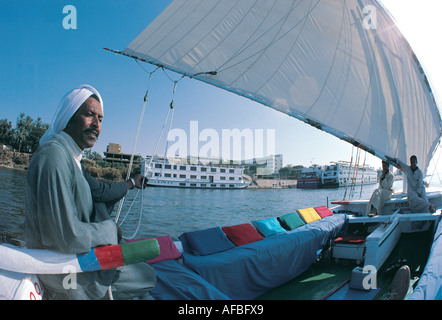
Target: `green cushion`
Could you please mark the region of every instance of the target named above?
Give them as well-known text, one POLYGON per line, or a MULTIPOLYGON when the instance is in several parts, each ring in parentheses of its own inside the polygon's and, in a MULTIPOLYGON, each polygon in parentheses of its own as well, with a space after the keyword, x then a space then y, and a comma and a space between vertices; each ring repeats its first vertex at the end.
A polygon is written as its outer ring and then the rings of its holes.
POLYGON ((279 217, 278 219, 280 220, 282 225, 289 230, 292 230, 304 225, 305 223, 299 216, 297 213, 290 213, 279 217))
POLYGON ((156 239, 149 239, 135 242, 125 243, 121 245, 122 254, 125 265, 137 263, 152 259, 160 255, 160 251, 159 244, 156 239))

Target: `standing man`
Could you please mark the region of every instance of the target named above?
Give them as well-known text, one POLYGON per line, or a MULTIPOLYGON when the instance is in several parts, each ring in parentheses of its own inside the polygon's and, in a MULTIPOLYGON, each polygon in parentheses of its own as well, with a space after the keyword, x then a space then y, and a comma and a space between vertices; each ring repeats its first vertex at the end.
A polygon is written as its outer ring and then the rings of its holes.
MULTIPOLYGON (((101 131, 101 123, 103 119, 103 104, 100 94, 90 85, 82 85, 66 94, 61 101, 50 127, 40 140, 40 146, 34 154, 28 169, 25 211, 25 227, 24 234, 27 248, 46 249, 69 254, 79 254, 89 252, 93 247, 116 244, 121 240, 121 232, 115 223, 101 214, 97 220, 95 207, 100 208, 100 199, 110 198, 114 201, 126 194, 128 189, 135 187, 142 188, 143 177, 139 174, 130 180, 113 184, 112 188, 100 188, 100 185, 95 185, 92 192, 89 184, 84 175, 80 161, 84 150, 94 145, 101 131), (106 193, 108 189, 113 189, 113 194, 106 193)), ((156 284, 156 277, 153 268, 146 263, 142 263, 115 269, 77 274, 77 284, 71 288, 66 288, 63 284, 64 275, 40 275, 39 277, 45 287, 46 298, 59 299, 100 299, 105 297, 110 285, 115 298, 131 298, 148 293, 156 284)))
POLYGON ((410 166, 397 159, 387 158, 389 160, 397 163, 400 170, 404 171, 406 175, 407 179, 407 194, 408 198, 409 206, 412 212, 417 213, 434 213, 435 209, 433 205, 430 204, 426 194, 426 192, 423 180, 423 174, 417 165, 418 161, 416 156, 412 155, 410 158, 410 166))

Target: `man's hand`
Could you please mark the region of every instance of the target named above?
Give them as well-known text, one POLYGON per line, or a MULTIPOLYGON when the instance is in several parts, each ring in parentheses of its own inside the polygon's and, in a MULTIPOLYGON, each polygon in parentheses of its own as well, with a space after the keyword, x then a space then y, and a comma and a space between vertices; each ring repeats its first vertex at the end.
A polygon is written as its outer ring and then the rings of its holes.
POLYGON ((393 163, 397 163, 396 159, 385 155, 385 159, 386 158, 388 162, 393 163))
POLYGON ((122 239, 122 231, 120 227, 119 228, 118 224, 115 223, 117 230, 117 236, 118 242, 119 244, 122 239))
POLYGON ((128 180, 126 180, 126 183, 129 189, 133 189, 135 187, 139 189, 144 189, 147 185, 147 181, 149 180, 145 177, 139 174, 136 174, 134 177, 128 180))

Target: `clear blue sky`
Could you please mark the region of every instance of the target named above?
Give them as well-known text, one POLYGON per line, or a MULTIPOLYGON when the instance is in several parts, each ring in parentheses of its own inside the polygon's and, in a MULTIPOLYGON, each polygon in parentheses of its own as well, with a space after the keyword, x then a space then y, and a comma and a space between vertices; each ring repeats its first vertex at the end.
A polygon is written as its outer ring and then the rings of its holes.
MULTIPOLYGON (((89 83, 98 89, 104 100, 104 120, 101 135, 93 150, 102 153, 110 142, 121 144, 125 153, 131 152, 147 82, 147 75, 133 59, 106 52, 103 47, 122 50, 171 2, 164 0, 125 1, 110 0, 104 1, 18 0, 14 1, 0 0, 0 36, 2 47, 0 58, 0 118, 7 118, 14 123, 19 113, 23 112, 35 118, 40 117, 49 124, 61 98, 67 91, 80 84, 89 83), (74 5, 77 11, 77 30, 64 30, 62 23, 66 15, 62 12, 65 5, 74 5)), ((179 81, 175 98, 175 110, 174 127, 189 131, 189 124, 191 120, 199 121, 199 131, 208 128, 214 129, 221 135, 221 129, 276 129, 276 152, 284 155, 284 164, 301 164, 307 166, 311 163, 326 164, 330 161, 350 160, 352 149, 350 145, 285 115, 238 96, 190 79, 179 81)), ((406 0, 384 0, 383 2, 390 10, 416 51, 433 82, 433 88, 440 92, 442 67, 440 61, 442 54, 440 41, 432 30, 442 31, 440 15, 442 7, 441 1, 427 0, 412 1, 406 0)), ((150 89, 149 102, 136 152, 144 156, 152 153, 171 99, 173 84, 162 71, 154 74, 150 89)), ((370 165, 380 167, 379 160, 368 155, 370 165)), ((152 71, 155 67, 142 63, 145 70, 152 71)), ((172 79, 179 79, 180 75, 168 73, 172 79)), ((163 153, 163 143, 158 152, 163 153)))

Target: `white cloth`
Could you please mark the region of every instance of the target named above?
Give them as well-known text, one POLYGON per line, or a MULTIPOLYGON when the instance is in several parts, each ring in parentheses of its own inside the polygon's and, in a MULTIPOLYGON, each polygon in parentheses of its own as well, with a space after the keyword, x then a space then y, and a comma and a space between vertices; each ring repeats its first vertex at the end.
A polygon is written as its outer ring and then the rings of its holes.
POLYGON ((423 172, 418 168, 413 171, 410 166, 404 163, 399 160, 397 160, 401 170, 403 170, 407 177, 407 194, 409 206, 410 210, 415 213, 430 213, 430 204, 427 196, 426 191, 423 180, 424 179, 423 172))
POLYGON ((373 193, 369 203, 367 207, 367 215, 371 213, 372 207, 376 209, 377 214, 379 215, 383 214, 382 209, 384 205, 387 200, 391 199, 393 191, 392 188, 394 180, 394 176, 389 171, 381 182, 379 182, 379 186, 373 193))
POLYGON ((90 85, 84 84, 72 90, 65 95, 60 102, 51 124, 49 128, 45 133, 40 140, 40 145, 44 144, 46 141, 55 136, 63 130, 66 126, 71 118, 86 100, 88 98, 94 94, 98 97, 103 112, 103 102, 101 97, 97 90, 90 85))
POLYGON ((65 144, 66 148, 68 152, 73 158, 78 167, 79 167, 80 171, 82 171, 81 164, 81 160, 83 155, 83 151, 73 139, 70 135, 63 131, 62 131, 57 135, 65 144))

